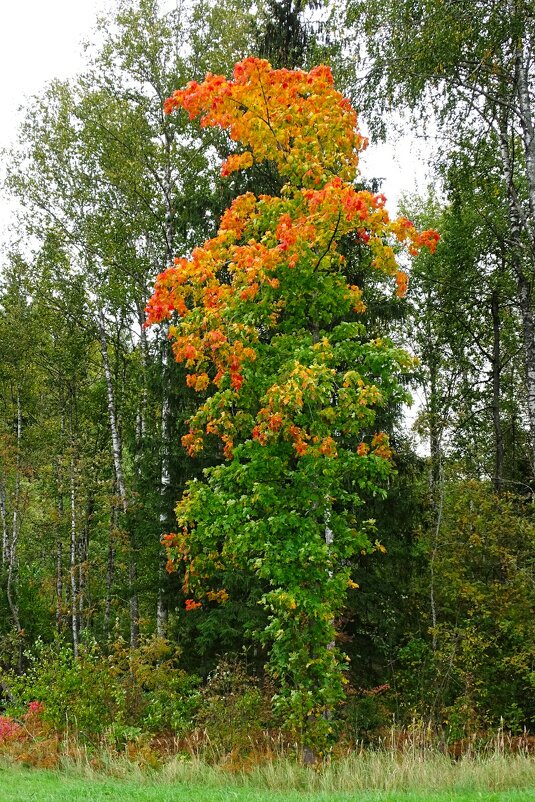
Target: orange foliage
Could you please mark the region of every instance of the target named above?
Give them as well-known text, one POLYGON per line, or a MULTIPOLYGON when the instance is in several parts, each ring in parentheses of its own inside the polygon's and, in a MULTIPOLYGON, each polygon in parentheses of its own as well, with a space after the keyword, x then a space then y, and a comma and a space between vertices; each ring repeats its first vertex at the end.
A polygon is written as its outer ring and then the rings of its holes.
MULTIPOLYGON (((255 380, 252 367, 258 355, 259 332, 274 332, 293 292, 292 275, 300 272, 311 277, 330 272, 346 314, 364 312, 361 288, 348 284, 343 274, 344 257, 336 249, 341 237, 350 234, 371 251, 373 267, 396 279, 398 297, 406 294, 409 279, 396 262, 396 250, 403 246, 415 255, 423 246, 434 252, 439 236, 433 231, 418 232, 408 218, 390 220, 383 195, 355 189, 359 154, 368 144, 358 130, 356 113, 347 99, 334 89, 330 68, 321 65, 309 71, 273 69, 265 59, 247 58, 235 66, 233 79, 209 73, 203 83, 192 82, 174 93, 165 103, 166 113, 185 108, 191 118, 200 117, 201 125, 225 128, 243 150, 230 155, 221 168, 223 176, 265 161, 272 162, 287 183, 279 197, 246 193, 235 200, 223 216, 216 236, 194 250, 190 259, 179 258, 157 278, 155 289, 147 308, 147 325, 175 317, 180 321, 168 329, 176 359, 188 368, 187 384, 197 392, 206 392, 208 397, 190 420, 190 431, 181 440, 191 456, 202 450, 206 434, 221 438, 226 458, 232 458, 234 441, 251 437, 263 445, 279 437, 289 440, 298 456, 308 453, 329 457, 336 456, 336 445, 328 438, 310 443, 310 433, 295 423, 306 394, 310 399, 328 368, 321 360, 312 366, 297 365, 284 386, 274 385, 266 390, 264 407, 238 417, 234 411, 243 393, 252 388, 255 380)), ((381 393, 373 386, 360 389, 357 403, 364 408, 378 402, 381 393)), ((387 452, 388 446, 378 444, 373 453, 387 452)))

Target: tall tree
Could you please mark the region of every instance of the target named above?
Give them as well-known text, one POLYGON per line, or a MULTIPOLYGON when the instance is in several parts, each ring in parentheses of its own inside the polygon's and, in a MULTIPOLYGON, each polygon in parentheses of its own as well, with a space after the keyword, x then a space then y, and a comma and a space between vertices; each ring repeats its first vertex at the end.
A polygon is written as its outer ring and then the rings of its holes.
MULTIPOLYGON (((197 241, 213 231, 221 203, 220 184, 210 160, 206 131, 182 136, 183 122, 163 114, 163 100, 183 76, 186 62, 207 59, 210 39, 196 38, 193 53, 182 54, 183 42, 201 10, 195 7, 163 14, 154 0, 140 0, 135 4, 121 2, 112 16, 102 23, 102 42, 93 51, 87 72, 71 85, 52 83, 30 108, 22 129, 20 149, 11 159, 10 186, 26 202, 28 230, 43 241, 51 230, 59 231, 73 267, 82 281, 99 349, 109 431, 109 456, 115 479, 120 528, 130 539, 131 630, 133 643, 136 638, 140 589, 147 598, 158 588, 154 619, 159 632, 165 631, 167 575, 162 564, 161 534, 171 528, 175 491, 171 488, 184 483, 183 469, 192 470, 179 455, 173 433, 191 392, 179 396, 170 380, 179 369, 168 356, 169 346, 166 327, 148 340, 144 328, 144 310, 154 276, 170 263, 177 249, 189 251, 197 241), (157 382, 151 381, 155 363, 166 365, 157 382), (143 566, 144 582, 136 578, 136 561, 143 566), (161 578, 157 584, 148 579, 154 571, 161 578), (156 471, 159 475, 159 493, 154 494, 156 471)), ((243 38, 238 25, 234 31, 236 42, 243 38)), ((219 25, 212 3, 210 12, 219 25)))
MULTIPOLYGON (((214 587, 228 566, 251 569, 269 586, 262 600, 271 617, 262 638, 270 642, 271 670, 282 686, 278 700, 289 725, 304 732, 305 745, 324 746, 331 726, 325 715, 342 697, 344 659, 335 645, 335 620, 350 580, 347 558, 371 547, 369 528, 357 512, 361 491, 380 492, 379 485, 388 470, 390 451, 385 433, 372 434, 376 408, 403 394, 397 377, 411 362, 406 354, 380 338, 369 342, 356 316, 364 309, 359 288, 351 283, 352 270, 336 247, 342 237, 356 236, 368 244, 376 269, 396 276, 399 293, 404 291, 406 274, 398 269, 390 241, 409 242, 412 253, 425 244, 434 249, 437 237, 432 231, 419 234, 406 218, 391 222, 384 208, 384 198, 354 188, 359 149, 364 145, 351 104, 334 90, 330 69, 321 66, 308 72, 272 69, 267 61, 250 58, 236 64, 233 81, 210 74, 202 85, 193 82, 167 100, 167 111, 182 107, 193 117, 202 114, 203 125, 227 127, 245 149, 224 161, 222 175, 271 159, 286 182, 279 197, 248 193, 237 198, 223 217, 217 235, 160 276, 149 306, 149 320, 157 322, 178 314, 171 328, 175 355, 190 371, 186 382, 204 397, 190 421, 190 431, 182 440, 192 456, 202 449, 207 436, 221 439, 227 463, 205 472, 205 481, 192 482, 177 509, 180 532, 168 538, 172 554, 187 561, 185 588, 217 603, 228 599, 226 587, 214 587)), ((186 607, 193 610, 200 603, 189 599, 186 607)))
POLYGON ((451 0, 441 3, 425 0, 416 6, 409 0, 399 0, 386 4, 373 0, 365 3, 358 0, 349 4, 348 16, 365 55, 361 65, 364 74, 362 102, 379 112, 401 106, 421 110, 425 124, 430 109, 436 110, 441 120, 451 124, 446 130, 455 139, 457 132, 472 129, 472 139, 479 132, 493 136, 501 161, 501 177, 508 201, 509 218, 508 247, 513 255, 512 266, 517 287, 517 303, 522 317, 526 405, 530 429, 532 461, 535 465, 535 370, 534 303, 531 289, 535 272, 535 233, 532 222, 535 210, 535 138, 533 124, 533 88, 535 79, 534 20, 531 3, 524 0, 509 0, 505 3, 471 0, 461 6, 451 0))

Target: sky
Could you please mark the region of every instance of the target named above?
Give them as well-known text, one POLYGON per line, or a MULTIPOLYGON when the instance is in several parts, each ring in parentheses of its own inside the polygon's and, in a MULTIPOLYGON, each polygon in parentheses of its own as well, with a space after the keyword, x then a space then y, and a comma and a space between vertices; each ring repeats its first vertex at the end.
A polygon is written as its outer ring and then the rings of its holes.
POLYGON ((66 78, 75 73, 82 65, 82 49, 79 42, 88 35, 99 11, 104 8, 104 0, 4 0, 0 14, 0 73, 2 77, 0 84, 1 111, 0 122, 0 140, 3 146, 14 137, 16 130, 17 107, 24 102, 24 97, 38 92, 44 83, 54 78, 66 78))
MULTIPOLYGON (((27 104, 29 98, 40 91, 46 83, 54 78, 67 79, 83 68, 82 40, 89 39, 98 14, 111 4, 108 0, 3 0, 0 18, 0 148, 7 147, 16 140, 18 124, 21 118, 18 108, 27 104)), ((361 162, 363 177, 385 177, 382 190, 387 196, 389 210, 394 211, 401 192, 425 191, 426 181, 424 161, 418 157, 415 142, 408 137, 399 141, 379 146, 371 145, 361 162)), ((4 196, 0 196, 0 238, 6 239, 6 228, 11 212, 11 206, 4 196)))

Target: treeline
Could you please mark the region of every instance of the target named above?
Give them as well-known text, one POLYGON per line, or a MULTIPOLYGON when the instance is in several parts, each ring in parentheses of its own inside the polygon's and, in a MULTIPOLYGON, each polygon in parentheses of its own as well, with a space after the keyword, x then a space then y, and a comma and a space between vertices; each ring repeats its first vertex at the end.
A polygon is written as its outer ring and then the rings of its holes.
MULTIPOLYGON (((405 213, 422 228, 436 227, 442 238, 435 255, 422 254, 413 261, 408 299, 387 298, 370 272, 355 277, 365 295, 368 338, 389 338, 413 352, 420 362, 406 381, 419 400, 410 431, 398 405, 381 411, 379 423, 394 448, 396 473, 387 480, 387 497, 365 496, 365 519, 374 519, 375 552, 352 559, 352 575, 358 585, 336 627, 340 644, 349 657, 347 702, 340 718, 349 737, 361 737, 395 722, 425 721, 458 737, 465 731, 532 728, 535 711, 534 551, 535 345, 533 282, 535 275, 534 19, 529 2, 510 2, 419 3, 417 18, 411 0, 335 2, 327 10, 315 3, 267 1, 254 10, 234 1, 185 3, 164 14, 155 0, 120 1, 113 15, 99 22, 84 73, 69 83, 53 82, 28 104, 8 166, 7 188, 22 205, 12 242, 4 255, 0 304, 0 513, 2 529, 0 660, 6 705, 42 700, 59 727, 72 703, 90 731, 114 722, 153 731, 214 723, 224 732, 221 698, 250 700, 234 717, 247 729, 252 721, 274 725, 258 691, 269 646, 255 636, 266 628, 267 613, 258 603, 265 589, 253 574, 234 575, 225 602, 186 607, 180 570, 168 573, 161 538, 176 528, 174 509, 188 481, 226 458, 217 444, 196 458, 187 455, 180 442, 198 402, 170 348, 167 325, 145 328, 145 311, 157 274, 215 233, 223 210, 242 192, 278 194, 282 179, 268 162, 223 180, 219 165, 233 147, 225 133, 190 122, 186 114, 164 115, 163 102, 175 89, 210 72, 230 74, 235 63, 249 53, 267 57, 275 67, 307 67, 330 62, 339 88, 351 98, 377 136, 387 133, 389 111, 406 111, 420 131, 436 131, 442 145, 435 155, 436 191, 425 198, 405 200, 405 213)), ((365 242, 345 242, 348 254, 365 251, 365 242)), ((278 689, 265 680, 267 697, 278 689)))

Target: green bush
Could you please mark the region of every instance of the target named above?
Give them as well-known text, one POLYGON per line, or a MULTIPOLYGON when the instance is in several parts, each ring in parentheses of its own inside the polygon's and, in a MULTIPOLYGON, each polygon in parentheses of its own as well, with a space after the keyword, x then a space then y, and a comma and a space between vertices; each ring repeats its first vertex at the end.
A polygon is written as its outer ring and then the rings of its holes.
POLYGON ((178 654, 163 638, 150 638, 134 650, 128 649, 123 641, 115 643, 110 654, 105 655, 95 643, 80 646, 78 657, 74 658, 72 647, 58 640, 48 644, 38 640, 32 651, 26 654, 27 670, 20 676, 12 672, 2 677, 11 697, 11 713, 19 716, 30 701, 37 700, 44 704, 43 718, 57 730, 63 732, 71 731, 91 739, 115 728, 122 731, 121 740, 131 733, 134 741, 141 733, 169 732, 181 733, 193 726, 192 722, 200 701, 199 680, 180 669, 177 664, 178 654))
POLYGON ((240 659, 223 658, 209 676, 202 692, 202 700, 196 718, 197 725, 206 731, 211 743, 223 751, 233 751, 246 752, 265 740, 265 731, 273 726, 270 700, 274 689, 263 689, 257 677, 251 676, 240 659))

